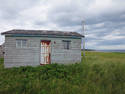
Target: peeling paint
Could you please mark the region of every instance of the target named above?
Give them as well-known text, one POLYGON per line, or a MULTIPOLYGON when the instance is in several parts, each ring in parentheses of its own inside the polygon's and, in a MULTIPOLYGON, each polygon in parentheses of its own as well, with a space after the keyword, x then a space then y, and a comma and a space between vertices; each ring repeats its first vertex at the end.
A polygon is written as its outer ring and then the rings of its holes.
POLYGON ((42 40, 41 43, 41 62, 40 63, 41 65, 46 64, 50 64, 51 60, 50 61, 51 56, 50 58, 51 54, 51 50, 50 46, 51 48, 50 44, 51 42, 47 40, 42 40))

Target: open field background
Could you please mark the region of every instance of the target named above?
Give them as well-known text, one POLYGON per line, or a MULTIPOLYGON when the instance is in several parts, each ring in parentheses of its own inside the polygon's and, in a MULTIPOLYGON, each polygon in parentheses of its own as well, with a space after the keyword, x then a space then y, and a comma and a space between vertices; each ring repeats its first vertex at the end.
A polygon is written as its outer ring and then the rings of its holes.
POLYGON ((0 94, 125 94, 125 53, 113 53, 93 52, 86 52, 86 56, 82 61, 81 63, 69 65, 62 65, 54 64, 42 66, 34 67, 22 67, 18 68, 4 69, 3 64, 3 59, 0 59, 0 94))

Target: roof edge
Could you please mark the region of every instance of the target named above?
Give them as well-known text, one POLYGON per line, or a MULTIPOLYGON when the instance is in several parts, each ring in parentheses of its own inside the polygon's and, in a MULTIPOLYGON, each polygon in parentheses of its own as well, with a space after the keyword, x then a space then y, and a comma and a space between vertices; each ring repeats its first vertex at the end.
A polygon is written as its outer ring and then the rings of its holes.
POLYGON ((5 36, 10 37, 42 37, 55 38, 68 38, 81 39, 83 37, 75 36, 65 36, 53 35, 31 35, 19 34, 8 34, 5 36))
MULTIPOLYGON (((11 33, 11 31, 30 31, 28 32, 33 31, 43 31, 50 32, 48 31, 52 32, 50 31, 61 32, 65 32, 67 31, 54 30, 33 30, 27 29, 29 30, 23 29, 11 29, 13 30, 9 30, 1 33, 1 35, 6 35, 4 36, 9 35, 13 35, 18 33, 11 33)), ((78 38, 79 37, 85 37, 85 36, 77 32, 74 33, 79 34, 78 38)), ((69 33, 73 33, 74 32, 68 31, 69 33)), ((24 34, 27 35, 33 35, 31 34, 24 34)), ((42 34, 45 35, 50 35, 48 34, 42 34)), ((64 36, 68 36, 70 35, 66 35, 64 36)), ((38 34, 33 34, 36 35, 38 34)), ((75 36, 74 34, 73 36, 75 36)), ((21 36, 21 33, 20 34, 21 36)), ((52 33, 52 35, 53 35, 53 34, 52 33)))

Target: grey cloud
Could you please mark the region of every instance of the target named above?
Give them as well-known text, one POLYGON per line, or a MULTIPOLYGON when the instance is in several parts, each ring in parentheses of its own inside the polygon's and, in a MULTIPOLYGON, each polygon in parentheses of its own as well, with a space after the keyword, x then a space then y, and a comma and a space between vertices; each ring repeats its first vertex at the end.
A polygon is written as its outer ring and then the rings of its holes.
POLYGON ((73 12, 72 11, 68 12, 69 11, 65 12, 62 12, 49 14, 48 17, 49 20, 55 23, 57 23, 57 25, 65 27, 66 26, 73 26, 80 25, 82 20, 81 21, 81 17, 73 12))
POLYGON ((15 0, 1 0, 0 5, 1 16, 2 14, 1 18, 2 17, 1 19, 10 20, 14 19, 20 16, 18 15, 20 11, 24 10, 25 9, 29 8, 35 4, 37 4, 35 3, 39 1, 37 0, 33 1, 35 0, 17 0, 19 1, 15 0))
POLYGON ((98 47, 100 45, 106 46, 107 45, 118 45, 125 44, 125 40, 124 42, 125 38, 121 38, 123 39, 120 39, 108 41, 103 40, 103 41, 97 43, 98 47))
MULTIPOLYGON (((2 0, 0 4, 0 21, 4 22, 4 24, 9 23, 11 22, 8 20, 13 20, 9 25, 13 25, 14 23, 15 27, 17 24, 13 22, 13 21, 18 20, 19 20, 18 25, 22 24, 20 25, 23 25, 21 27, 27 28, 28 26, 34 28, 41 29, 41 26, 44 26, 49 28, 50 29, 51 28, 50 24, 54 24, 57 28, 65 30, 66 29, 72 29, 72 28, 78 32, 81 32, 82 30, 82 22, 84 19, 85 23, 85 29, 86 39, 86 43, 89 44, 93 43, 94 48, 98 48, 98 46, 109 45, 121 45, 125 44, 124 39, 125 38, 115 39, 116 38, 114 37, 125 36, 125 32, 124 34, 125 28, 125 8, 123 2, 123 0, 114 0, 112 3, 112 0, 111 1, 111 8, 109 5, 108 8, 104 6, 97 6, 95 3, 95 2, 103 4, 103 3, 100 2, 100 0, 92 0, 94 1, 88 0, 83 0, 71 1, 73 0, 65 1, 60 1, 62 2, 54 0, 50 1, 47 0, 45 4, 49 6, 49 7, 46 13, 46 20, 42 20, 42 18, 35 19, 27 20, 25 18, 29 18, 28 17, 26 14, 23 20, 22 18, 21 20, 21 16, 19 13, 28 9, 30 9, 34 6, 41 5, 39 4, 43 1, 37 0, 18 0, 20 1, 14 0, 10 0, 12 1, 6 0, 2 0), (107 37, 109 35, 111 35, 115 38, 111 40, 111 41, 105 39, 106 35, 107 37), (27 21, 28 23, 28 25, 27 26, 27 21), (28 22, 29 20, 31 21, 29 22, 28 22), (87 25, 87 29, 86 27, 87 25)), ((93 48, 90 44, 89 46, 85 46, 88 48, 93 48)), ((35 17, 42 17, 38 15, 36 16, 32 16, 35 17)), ((34 13, 34 9, 33 11, 29 11, 33 13, 34 13)), ((103 1, 104 3, 105 6, 105 1, 103 1)), ((40 12, 37 10, 36 10, 36 11, 40 12)), ((42 13, 37 13, 40 14, 42 13)))
POLYGON ((48 22, 44 21, 36 20, 34 23, 34 25, 40 26, 44 26, 48 24, 48 22))

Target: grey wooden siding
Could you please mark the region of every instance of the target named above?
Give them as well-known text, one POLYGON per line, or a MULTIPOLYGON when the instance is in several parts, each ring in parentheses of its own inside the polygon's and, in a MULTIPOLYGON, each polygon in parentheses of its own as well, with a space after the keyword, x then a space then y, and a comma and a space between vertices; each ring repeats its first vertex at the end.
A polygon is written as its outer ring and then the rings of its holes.
POLYGON ((40 41, 43 40, 51 40, 51 63, 70 64, 68 63, 72 63, 79 62, 81 61, 81 39, 72 39, 66 38, 68 39, 64 38, 51 38, 35 37, 5 37, 5 59, 4 63, 5 67, 10 67, 25 66, 29 65, 30 66, 35 66, 40 65, 40 41), (16 39, 27 39, 27 47, 25 48, 16 48, 16 39), (62 40, 70 40, 71 42, 71 46, 69 50, 67 50, 63 48, 63 44, 62 40))

